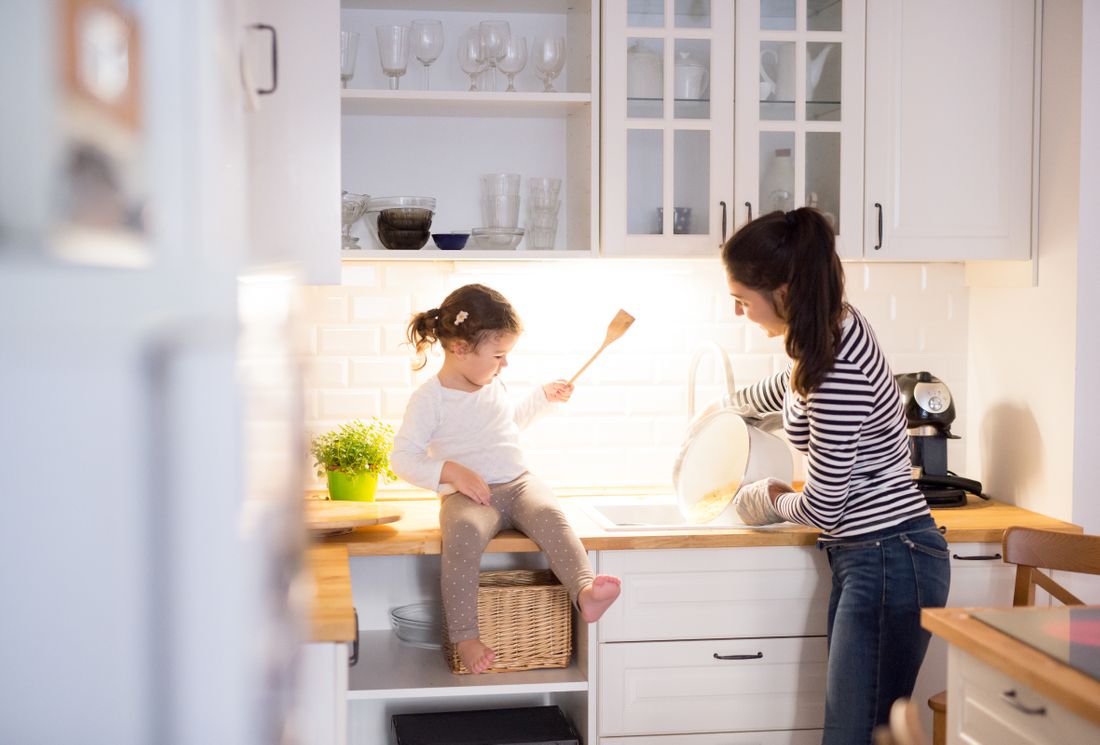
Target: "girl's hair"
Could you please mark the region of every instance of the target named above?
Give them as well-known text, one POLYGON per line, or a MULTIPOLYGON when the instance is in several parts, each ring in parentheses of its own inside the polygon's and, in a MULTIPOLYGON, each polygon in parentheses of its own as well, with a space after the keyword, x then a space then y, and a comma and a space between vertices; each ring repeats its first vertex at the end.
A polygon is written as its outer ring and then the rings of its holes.
POLYGON ((772 292, 785 283, 788 287, 781 306, 774 310, 786 322, 785 347, 787 353, 795 362, 791 388, 802 395, 807 395, 818 388, 834 365, 841 338, 841 325, 845 310, 843 269, 835 249, 834 233, 830 224, 817 209, 803 207, 786 213, 778 211, 763 215, 740 228, 722 248, 722 259, 729 277, 748 288, 762 292, 772 292))
POLYGON ((407 328, 407 340, 415 347, 416 359, 412 368, 419 370, 426 366, 426 350, 437 343, 447 350, 455 341, 464 341, 474 349, 485 340, 505 333, 518 334, 522 332, 522 324, 515 310, 505 297, 495 290, 479 284, 470 284, 459 288, 450 293, 439 307, 414 314, 407 328))

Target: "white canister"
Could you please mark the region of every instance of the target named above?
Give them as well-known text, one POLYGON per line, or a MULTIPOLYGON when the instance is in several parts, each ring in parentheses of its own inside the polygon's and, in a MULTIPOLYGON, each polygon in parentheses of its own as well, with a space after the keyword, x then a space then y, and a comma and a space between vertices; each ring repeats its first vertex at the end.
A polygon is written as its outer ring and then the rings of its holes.
POLYGON ((634 42, 627 51, 627 97, 632 98, 662 98, 663 68, 663 62, 660 52, 644 44, 640 40, 634 42))
POLYGON ((680 52, 675 64, 674 93, 676 99, 698 100, 705 97, 707 90, 709 76, 707 66, 691 57, 688 52, 680 52))

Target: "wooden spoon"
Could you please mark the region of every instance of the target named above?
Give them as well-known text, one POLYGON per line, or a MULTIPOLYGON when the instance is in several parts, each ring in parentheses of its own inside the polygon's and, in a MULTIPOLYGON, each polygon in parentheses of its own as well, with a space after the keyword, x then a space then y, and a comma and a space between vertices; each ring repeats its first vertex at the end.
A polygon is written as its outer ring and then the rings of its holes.
POLYGON ((567 382, 571 385, 599 355, 603 350, 613 342, 621 337, 634 322, 635 318, 621 308, 609 324, 604 342, 600 347, 576 374, 567 382))

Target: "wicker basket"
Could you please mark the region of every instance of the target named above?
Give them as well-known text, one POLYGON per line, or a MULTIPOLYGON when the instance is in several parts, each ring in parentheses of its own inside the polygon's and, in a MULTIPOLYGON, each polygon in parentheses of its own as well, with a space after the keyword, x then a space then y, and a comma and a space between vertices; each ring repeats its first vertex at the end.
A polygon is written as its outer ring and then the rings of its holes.
MULTIPOLYGON (((545 668, 563 668, 568 666, 572 651, 571 604, 567 591, 549 571, 502 570, 481 572, 480 576, 477 602, 480 640, 495 652, 494 664, 486 672, 506 672, 545 668)), ((443 633, 443 651, 452 672, 469 674, 448 636, 446 618, 444 612, 443 633)))

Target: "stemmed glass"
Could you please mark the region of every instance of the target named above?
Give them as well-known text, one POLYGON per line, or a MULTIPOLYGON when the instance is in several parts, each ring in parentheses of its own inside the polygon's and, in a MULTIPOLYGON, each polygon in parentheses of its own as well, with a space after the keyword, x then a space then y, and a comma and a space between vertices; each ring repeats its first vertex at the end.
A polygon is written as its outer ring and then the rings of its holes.
POLYGON ((482 49, 479 30, 470 26, 459 38, 457 48, 458 59, 462 70, 470 77, 470 86, 469 91, 478 91, 476 83, 478 76, 487 69, 487 61, 482 53, 482 49))
POLYGON ((526 37, 518 36, 512 36, 505 46, 504 54, 497 62, 498 68, 507 75, 509 81, 505 92, 516 92, 514 81, 515 76, 523 70, 527 62, 528 56, 526 37))
POLYGON ((490 68, 493 68, 493 90, 496 90, 496 83, 495 68, 504 55, 506 46, 511 37, 509 22, 496 20, 481 21, 478 28, 482 48, 482 52, 490 68))
POLYGON ((421 19, 412 21, 411 28, 413 51, 417 59, 424 65, 425 89, 430 91, 429 66, 438 59, 442 51, 444 43, 443 28, 440 20, 421 19))
POLYGON ((346 88, 349 81, 354 75, 359 35, 357 32, 349 31, 341 31, 341 83, 343 88, 346 88))
POLYGON ((533 54, 535 70, 544 83, 544 92, 555 92, 552 82, 563 69, 565 61, 565 39, 557 36, 538 36, 536 40, 533 54))
POLYGON ((410 31, 408 26, 390 25, 376 26, 380 62, 384 73, 389 79, 389 86, 392 91, 398 89, 400 77, 406 73, 408 60, 410 31))

